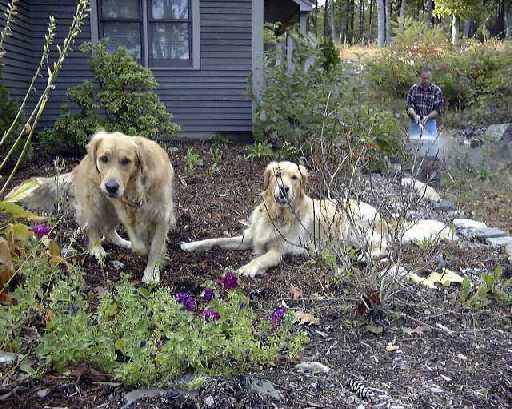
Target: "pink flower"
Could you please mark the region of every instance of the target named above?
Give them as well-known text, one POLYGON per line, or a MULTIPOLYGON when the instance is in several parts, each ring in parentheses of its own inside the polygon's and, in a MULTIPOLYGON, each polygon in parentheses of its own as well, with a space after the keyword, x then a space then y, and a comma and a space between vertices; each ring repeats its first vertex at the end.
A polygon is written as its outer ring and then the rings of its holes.
POLYGON ((230 272, 226 272, 223 277, 222 280, 223 289, 228 290, 237 288, 238 284, 237 281, 237 277, 234 273, 230 272))
POLYGON ((50 233, 51 229, 51 227, 47 225, 43 224, 37 224, 32 226, 32 230, 38 239, 40 239, 45 236, 46 236, 50 233))

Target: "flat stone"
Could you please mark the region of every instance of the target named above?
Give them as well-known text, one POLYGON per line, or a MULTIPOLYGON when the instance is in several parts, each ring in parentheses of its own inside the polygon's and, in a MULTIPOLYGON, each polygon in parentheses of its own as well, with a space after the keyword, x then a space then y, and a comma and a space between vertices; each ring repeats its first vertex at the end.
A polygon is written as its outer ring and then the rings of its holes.
POLYGON ((263 397, 268 397, 279 401, 284 399, 282 392, 277 389, 274 384, 266 380, 254 378, 246 378, 247 386, 250 390, 258 394, 263 397))
POLYGON ((450 201, 445 199, 441 199, 440 202, 434 204, 433 207, 435 209, 441 211, 451 211, 456 210, 456 208, 454 204, 450 201))
POLYGON ((500 141, 507 130, 511 125, 511 124, 506 123, 504 124, 496 124, 490 125, 487 129, 485 133, 485 138, 492 141, 498 142, 500 141))
POLYGON ((330 370, 330 368, 326 366, 319 362, 303 362, 301 363, 296 365, 295 367, 299 372, 306 373, 308 372, 313 374, 324 373, 328 373, 330 370))
POLYGON ((476 229, 473 232, 474 236, 483 239, 496 238, 505 236, 509 235, 506 232, 500 229, 491 227, 486 227, 488 228, 476 229))
POLYGON ((454 219, 453 222, 456 228, 467 229, 478 229, 485 228, 487 227, 485 223, 476 221, 471 219, 465 219, 459 218, 461 219, 454 219))
POLYGON ((503 246, 512 245, 512 237, 510 236, 506 236, 502 237, 495 237, 487 238, 485 242, 495 247, 499 247, 503 246))
POLYGON ((125 394, 124 399, 125 397, 126 404, 121 409, 128 409, 131 405, 139 400, 144 399, 149 399, 157 397, 164 395, 167 391, 160 389, 136 389, 138 390, 133 390, 125 394))
POLYGON ((508 259, 511 263, 512 261, 512 243, 504 245, 506 246, 504 250, 508 257, 508 259))
POLYGON ((17 358, 17 355, 13 353, 0 351, 0 364, 10 365, 11 364, 15 363, 17 358))

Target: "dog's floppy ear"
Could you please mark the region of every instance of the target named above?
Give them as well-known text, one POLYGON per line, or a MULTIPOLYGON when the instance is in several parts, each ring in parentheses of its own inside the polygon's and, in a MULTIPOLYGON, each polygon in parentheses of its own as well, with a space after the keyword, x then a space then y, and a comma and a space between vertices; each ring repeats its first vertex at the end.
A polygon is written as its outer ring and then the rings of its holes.
POLYGON ((152 163, 150 154, 143 138, 134 136, 133 139, 135 143, 136 147, 136 154, 138 161, 139 170, 140 176, 139 174, 140 181, 143 185, 147 185, 149 179, 151 179, 150 174, 152 167, 152 163))
POLYGON ((278 165, 277 162, 273 161, 274 162, 269 163, 266 168, 264 172, 264 182, 263 189, 266 190, 267 190, 270 182, 270 179, 273 173, 275 167, 278 165))
POLYGON ((90 158, 95 167, 99 174, 99 170, 97 166, 97 151, 100 145, 104 138, 104 132, 96 132, 92 137, 88 145, 87 146, 87 151, 90 158))

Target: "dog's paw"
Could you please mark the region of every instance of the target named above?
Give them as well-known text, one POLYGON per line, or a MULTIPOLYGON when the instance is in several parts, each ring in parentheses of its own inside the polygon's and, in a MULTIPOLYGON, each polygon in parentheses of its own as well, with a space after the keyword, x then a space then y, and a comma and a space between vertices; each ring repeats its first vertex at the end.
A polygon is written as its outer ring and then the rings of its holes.
POLYGON ((260 269, 258 265, 254 263, 250 263, 238 269, 238 274, 241 275, 253 278, 257 277, 256 276, 264 273, 264 271, 260 269))
POLYGON ((146 256, 148 253, 148 249, 146 245, 141 241, 135 241, 135 240, 131 242, 131 247, 134 253, 140 256, 146 256))
POLYGON ((154 268, 150 267, 146 267, 146 268, 143 275, 142 282, 146 283, 147 284, 158 284, 160 281, 160 271, 158 267, 154 267, 154 268))
POLYGON ((108 253, 106 252, 102 246, 95 246, 89 250, 89 254, 94 257, 100 262, 103 262, 106 257, 108 253))
POLYGON ((180 245, 181 250, 186 252, 190 252, 194 251, 194 243, 181 242, 180 245))

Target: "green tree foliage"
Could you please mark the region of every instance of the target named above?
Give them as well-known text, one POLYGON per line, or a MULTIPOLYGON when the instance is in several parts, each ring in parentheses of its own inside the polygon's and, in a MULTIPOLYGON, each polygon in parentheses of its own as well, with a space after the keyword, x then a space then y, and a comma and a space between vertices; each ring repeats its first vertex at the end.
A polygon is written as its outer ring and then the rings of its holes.
POLYGON ((69 89, 67 95, 74 109, 64 105, 64 111, 52 128, 44 133, 42 140, 50 146, 53 152, 58 151, 69 153, 82 153, 90 136, 100 127, 110 131, 120 131, 132 135, 140 135, 153 139, 174 136, 178 130, 178 126, 172 121, 172 116, 158 97, 156 90, 158 84, 151 71, 137 63, 123 47, 112 53, 108 53, 105 42, 95 44, 85 43, 80 46, 81 51, 91 55, 90 67, 94 77, 94 81, 85 81, 78 85, 69 89))

